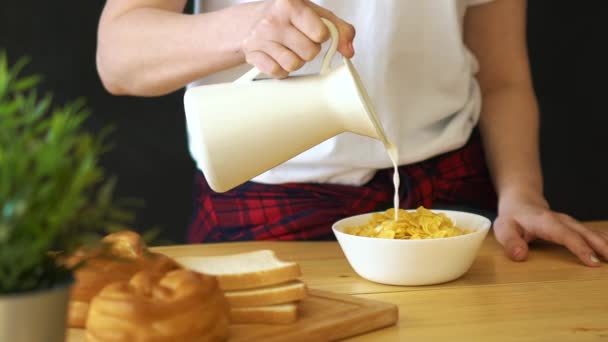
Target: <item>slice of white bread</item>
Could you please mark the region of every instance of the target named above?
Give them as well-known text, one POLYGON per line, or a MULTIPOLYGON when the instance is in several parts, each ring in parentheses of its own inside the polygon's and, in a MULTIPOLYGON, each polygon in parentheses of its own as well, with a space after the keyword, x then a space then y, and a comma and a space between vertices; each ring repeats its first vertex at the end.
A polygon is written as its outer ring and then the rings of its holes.
POLYGON ((224 294, 232 308, 243 307, 264 306, 285 303, 298 301, 305 298, 307 294, 307 287, 305 283, 299 280, 293 280, 286 283, 253 289, 230 291, 225 291, 224 294))
POLYGON ((269 250, 257 250, 257 251, 221 256, 179 257, 174 259, 183 266, 190 269, 216 277, 218 281, 220 288, 225 291, 250 289, 283 283, 293 280, 301 276, 301 271, 299 265, 294 262, 286 262, 278 259, 273 251, 269 250))
POLYGON ((288 303, 266 306, 261 306, 238 308, 231 308, 230 319, 232 324, 251 324, 255 323, 262 324, 286 324, 295 322, 298 317, 298 305, 295 301, 294 302, 288 303))

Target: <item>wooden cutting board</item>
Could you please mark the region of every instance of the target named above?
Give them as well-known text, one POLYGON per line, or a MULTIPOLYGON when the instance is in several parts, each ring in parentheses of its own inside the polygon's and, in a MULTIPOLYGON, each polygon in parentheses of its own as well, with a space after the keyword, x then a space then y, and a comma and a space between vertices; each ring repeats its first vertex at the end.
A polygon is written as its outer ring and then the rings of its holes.
MULTIPOLYGON (((231 337, 229 341, 263 341, 267 342, 278 341, 333 341, 350 337, 385 327, 395 324, 398 318, 398 310, 397 305, 340 294, 318 290, 310 289, 308 297, 300 302, 299 320, 295 323, 283 325, 236 324, 231 327, 231 337)), ((84 331, 80 329, 69 329, 67 342, 85 342, 84 331)))

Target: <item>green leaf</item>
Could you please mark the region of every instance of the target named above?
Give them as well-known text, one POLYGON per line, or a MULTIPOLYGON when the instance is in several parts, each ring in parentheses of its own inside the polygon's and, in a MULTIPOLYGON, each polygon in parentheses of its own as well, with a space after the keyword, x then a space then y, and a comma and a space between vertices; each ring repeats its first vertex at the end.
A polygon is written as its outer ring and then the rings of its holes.
POLYGON ((148 244, 152 244, 158 237, 160 235, 161 229, 157 227, 155 227, 143 233, 142 234, 142 240, 148 244))
POLYGON ((127 229, 127 224, 133 221, 135 201, 113 197, 113 193, 117 184, 117 179, 106 176, 99 162, 103 154, 110 150, 105 141, 111 128, 105 128, 97 133, 88 132, 83 126, 91 114, 83 97, 52 109, 52 93, 39 97, 36 88, 41 78, 36 75, 20 76, 21 71, 29 62, 29 58, 22 58, 10 67, 6 54, 0 51, 0 293, 10 293, 52 286, 58 281, 65 279, 66 270, 49 257, 51 252, 69 253, 77 248, 94 244, 111 229, 127 229))
POLYGON ((34 76, 30 76, 19 80, 15 83, 14 88, 15 91, 23 91, 27 90, 31 88, 39 83, 41 78, 39 76, 35 75, 34 76))
POLYGON ((22 70, 31 60, 29 56, 24 56, 17 60, 17 62, 12 66, 12 70, 9 70, 9 75, 11 75, 11 78, 17 79, 16 78, 20 73, 22 70))

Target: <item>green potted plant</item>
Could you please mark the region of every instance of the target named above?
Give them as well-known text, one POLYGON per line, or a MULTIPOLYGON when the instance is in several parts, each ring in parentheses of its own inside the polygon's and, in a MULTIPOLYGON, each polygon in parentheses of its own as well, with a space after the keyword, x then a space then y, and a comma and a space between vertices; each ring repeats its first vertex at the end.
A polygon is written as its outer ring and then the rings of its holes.
POLYGON ((112 199, 113 179, 107 179, 99 163, 100 156, 108 149, 104 141, 106 133, 95 134, 85 131, 82 126, 89 114, 81 100, 52 109, 51 96, 38 96, 35 90, 39 76, 20 77, 20 72, 27 62, 24 58, 10 66, 6 54, 0 52, 0 341, 63 341, 64 337, 69 290, 73 282, 72 269, 64 268, 58 260, 60 256, 97 241, 102 235, 130 221, 132 214, 112 199))

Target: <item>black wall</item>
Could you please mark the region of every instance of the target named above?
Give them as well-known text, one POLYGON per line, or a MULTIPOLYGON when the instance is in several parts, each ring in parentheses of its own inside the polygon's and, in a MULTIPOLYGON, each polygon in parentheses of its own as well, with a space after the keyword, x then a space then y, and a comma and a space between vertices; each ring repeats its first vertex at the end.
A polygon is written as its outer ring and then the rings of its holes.
MULTIPOLYGON (((148 204, 139 213, 137 227, 162 226, 164 237, 183 243, 191 211, 191 188, 194 166, 188 154, 181 92, 158 98, 115 97, 110 95, 102 88, 95 69, 96 25, 104 1, 44 1, 23 0, 19 1, 2 1, 0 5, 0 49, 6 49, 11 60, 23 55, 34 57, 28 71, 45 74, 44 90, 52 91, 58 104, 81 96, 85 97, 94 114, 89 126, 94 129, 110 124, 116 128, 112 138, 116 148, 102 161, 108 172, 119 177, 118 194, 142 198, 148 204)), ((565 211, 582 220, 608 219, 607 138, 608 122, 604 102, 608 98, 605 83, 608 78, 607 55, 603 46, 608 39, 608 28, 605 20, 606 6, 604 1, 569 1, 529 0, 529 42, 534 81, 542 112, 542 131, 541 144, 547 196, 555 209, 565 211)))
POLYGON ((181 91, 168 96, 153 98, 118 97, 108 94, 102 87, 95 68, 96 24, 105 1, 79 0, 45 1, 24 0, 22 1, 0 1, 0 49, 6 49, 11 60, 24 54, 33 58, 28 71, 44 74, 43 90, 52 91, 57 104, 85 96, 93 114, 88 126, 95 131, 109 124, 115 128, 111 138, 114 148, 103 161, 107 172, 118 177, 117 195, 143 199, 147 206, 138 212, 137 228, 162 227, 164 238, 177 242, 184 241, 186 229, 191 213, 191 192, 194 167, 188 152, 181 91))
POLYGON ((554 209, 567 212, 580 219, 587 220, 608 219, 608 110, 605 102, 608 98, 608 53, 605 45, 608 41, 608 22, 606 16, 608 5, 607 1, 585 0, 573 2, 567 1, 529 0, 528 23, 528 42, 535 86, 541 110, 541 148, 546 194, 554 209))

